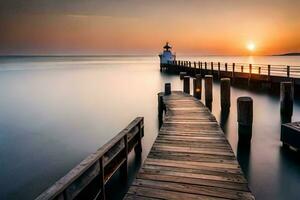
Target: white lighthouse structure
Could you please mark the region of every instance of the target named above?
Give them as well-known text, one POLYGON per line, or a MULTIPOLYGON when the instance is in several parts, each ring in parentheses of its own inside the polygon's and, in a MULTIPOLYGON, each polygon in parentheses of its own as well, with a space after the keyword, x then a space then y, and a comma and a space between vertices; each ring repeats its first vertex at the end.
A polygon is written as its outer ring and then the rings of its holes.
POLYGON ((169 45, 168 41, 164 47, 163 46, 164 50, 161 54, 159 54, 160 59, 160 63, 161 67, 162 67, 172 61, 175 61, 176 59, 176 55, 172 53, 171 49, 173 48, 169 45))

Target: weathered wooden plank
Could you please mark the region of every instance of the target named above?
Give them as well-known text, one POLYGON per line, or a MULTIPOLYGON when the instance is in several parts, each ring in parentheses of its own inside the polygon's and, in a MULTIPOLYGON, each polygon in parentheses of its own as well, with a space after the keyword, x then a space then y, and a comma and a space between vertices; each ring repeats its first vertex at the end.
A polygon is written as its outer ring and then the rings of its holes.
POLYGON ((228 165, 210 165, 207 163, 201 163, 202 165, 199 164, 195 166, 193 162, 177 161, 165 160, 157 159, 153 159, 149 158, 145 163, 145 165, 153 165, 160 166, 175 167, 185 169, 191 169, 202 170, 212 172, 216 172, 234 174, 242 174, 242 172, 240 168, 232 168, 229 166, 228 168, 228 165))
POLYGON ((228 189, 211 187, 209 186, 205 186, 193 185, 182 183, 177 183, 161 181, 156 181, 144 179, 136 179, 132 185, 139 186, 150 188, 155 188, 163 190, 175 191, 183 193, 189 193, 194 194, 205 195, 214 197, 218 197, 232 199, 245 199, 243 200, 249 199, 247 200, 253 199, 253 197, 250 192, 237 191, 228 189))
POLYGON ((199 195, 187 193, 178 192, 153 188, 147 187, 139 187, 134 185, 132 186, 131 186, 128 193, 130 194, 134 194, 146 197, 156 198, 172 200, 181 200, 185 199, 194 200, 217 200, 224 199, 226 198, 210 197, 212 196, 199 195))

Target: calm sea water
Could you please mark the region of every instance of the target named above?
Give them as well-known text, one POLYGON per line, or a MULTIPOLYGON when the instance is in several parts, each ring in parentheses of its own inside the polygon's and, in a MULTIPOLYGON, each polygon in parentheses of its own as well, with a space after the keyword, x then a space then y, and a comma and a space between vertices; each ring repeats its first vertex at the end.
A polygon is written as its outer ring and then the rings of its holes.
MULTIPOLYGON (((182 83, 178 77, 159 73, 159 61, 157 57, 121 56, 106 57, 37 57, 15 58, 0 58, 0 199, 32 199, 65 174, 89 154, 93 152, 113 137, 131 121, 137 116, 145 116, 145 136, 143 142, 143 160, 148 153, 157 134, 157 93, 162 91, 165 82, 171 82, 173 90, 182 90, 182 83)), ((220 114, 219 89, 219 84, 214 82, 214 91, 213 112, 224 128, 227 137, 234 150, 250 184, 251 189, 258 199, 300 199, 299 185, 300 181, 300 164, 299 155, 291 151, 282 150, 280 142, 280 130, 279 97, 265 92, 238 87, 232 87, 232 106, 228 118, 222 118, 220 114), (250 149, 239 148, 237 144, 236 98, 243 95, 251 96, 254 100, 254 116, 252 145, 250 149)), ((225 62, 249 62, 256 63, 300 65, 300 57, 179 57, 179 59, 216 61, 225 62)), ((300 120, 300 100, 295 102, 293 120, 300 120)))

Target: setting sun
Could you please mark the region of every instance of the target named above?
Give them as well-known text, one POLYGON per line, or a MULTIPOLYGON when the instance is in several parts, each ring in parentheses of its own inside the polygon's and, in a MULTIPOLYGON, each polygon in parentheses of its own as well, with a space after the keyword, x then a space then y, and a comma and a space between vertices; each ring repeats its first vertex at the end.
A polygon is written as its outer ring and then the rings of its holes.
POLYGON ((253 42, 249 42, 246 47, 249 51, 253 52, 255 50, 256 46, 253 42))

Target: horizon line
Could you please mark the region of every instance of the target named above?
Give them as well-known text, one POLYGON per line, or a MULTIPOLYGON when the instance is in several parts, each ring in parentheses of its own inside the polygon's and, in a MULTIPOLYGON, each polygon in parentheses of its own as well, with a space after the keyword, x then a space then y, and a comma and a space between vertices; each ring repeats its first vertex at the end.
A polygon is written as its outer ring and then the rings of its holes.
MULTIPOLYGON (((157 56, 154 54, 124 54, 120 53, 122 54, 0 54, 0 57, 134 57, 153 56, 157 56)), ((179 56, 220 56, 229 57, 233 56, 246 57, 251 57, 256 56, 254 57, 267 56, 290 56, 288 55, 295 56, 299 56, 300 54, 300 53, 296 52, 292 52, 288 53, 277 54, 257 55, 234 55, 214 54, 186 54, 188 53, 179 54, 175 55, 178 57, 179 56)))

